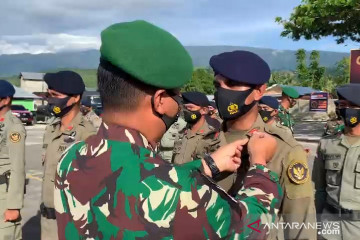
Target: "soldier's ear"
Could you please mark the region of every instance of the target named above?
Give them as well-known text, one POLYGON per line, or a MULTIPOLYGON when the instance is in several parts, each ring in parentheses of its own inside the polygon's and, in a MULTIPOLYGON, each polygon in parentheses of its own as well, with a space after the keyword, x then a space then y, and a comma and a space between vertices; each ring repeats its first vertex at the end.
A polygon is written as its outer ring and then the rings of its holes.
POLYGON ((200 113, 203 115, 205 115, 209 114, 209 108, 207 107, 203 107, 200 109, 200 113))
POLYGON ((3 105, 10 105, 11 103, 12 98, 11 97, 8 97, 1 99, 0 103, 1 102, 3 102, 3 105))
POLYGON ((262 84, 264 85, 257 86, 254 90, 253 93, 254 91, 254 100, 257 101, 258 101, 262 98, 266 91, 266 84, 262 84))
POLYGON ((161 90, 157 90, 152 97, 152 106, 154 111, 160 114, 164 114, 166 111, 166 99, 168 98, 172 99, 165 93, 167 92, 163 89, 159 89, 161 90))

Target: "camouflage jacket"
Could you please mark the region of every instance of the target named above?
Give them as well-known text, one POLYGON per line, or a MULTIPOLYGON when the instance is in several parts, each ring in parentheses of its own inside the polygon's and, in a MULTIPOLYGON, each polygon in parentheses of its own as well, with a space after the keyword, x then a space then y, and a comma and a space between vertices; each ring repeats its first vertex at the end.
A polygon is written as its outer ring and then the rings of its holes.
POLYGON ((96 135, 69 148, 58 165, 55 183, 55 204, 58 225, 59 239, 171 239, 246 239, 250 238, 263 239, 268 231, 268 226, 275 220, 283 190, 278 183, 278 176, 263 166, 256 165, 251 168, 244 180, 244 186, 233 199, 201 173, 201 161, 197 160, 183 165, 175 166, 161 159, 143 135, 134 130, 115 125, 108 125, 103 123, 96 135))
POLYGON ((281 125, 288 127, 293 133, 294 121, 291 116, 288 110, 287 110, 281 105, 280 104, 278 116, 280 121, 281 125))

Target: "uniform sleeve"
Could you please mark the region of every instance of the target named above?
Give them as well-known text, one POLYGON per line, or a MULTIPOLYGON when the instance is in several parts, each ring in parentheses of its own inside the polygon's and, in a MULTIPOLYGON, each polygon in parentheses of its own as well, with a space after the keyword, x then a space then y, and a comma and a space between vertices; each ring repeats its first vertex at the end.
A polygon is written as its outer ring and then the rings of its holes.
POLYGON ((317 156, 315 157, 313 170, 312 179, 314 183, 315 189, 315 199, 316 213, 321 214, 324 208, 326 200, 327 193, 326 192, 326 182, 325 169, 323 155, 321 149, 321 140, 320 142, 317 151, 317 156))
POLYGON ((239 192, 236 198, 232 198, 214 184, 208 181, 203 182, 199 178, 193 185, 198 190, 187 193, 183 190, 179 195, 178 206, 176 210, 173 229, 175 239, 217 239, 221 238, 228 239, 265 239, 268 231, 267 226, 274 222, 280 205, 282 192, 277 175, 273 173, 263 166, 253 166, 248 172, 244 181, 244 186, 239 192))
MULTIPOLYGON (((284 167, 282 175, 285 187, 285 194, 282 205, 282 216, 285 223, 296 224, 300 224, 302 223, 316 225, 316 215, 314 203, 314 193, 309 170, 307 163, 307 157, 305 151, 300 147, 295 147, 289 154, 289 161, 290 165, 284 167)), ((289 229, 288 228, 284 230, 284 239, 304 239, 309 240, 316 239, 317 235, 316 229, 295 228, 289 229)))
POLYGON ((248 224, 244 229, 241 239, 265 239, 268 231, 269 231, 268 226, 272 223, 274 223, 280 207, 282 196, 283 198, 283 191, 279 183, 278 175, 261 165, 251 166, 244 179, 244 184, 242 188, 239 192, 236 198, 242 210, 241 212, 243 221, 248 224), (260 232, 253 230, 257 228, 260 232))
POLYGON ((20 209, 23 207, 24 197, 25 175, 25 144, 26 132, 24 127, 20 124, 15 124, 13 129, 9 129, 8 137, 9 149, 9 157, 11 161, 11 170, 10 168, 11 173, 10 177, 7 197, 7 201, 6 205, 7 209, 20 209))
POLYGON ((45 131, 43 137, 42 153, 42 159, 41 157, 42 164, 44 167, 45 159, 46 151, 48 144, 48 140, 47 138, 49 134, 48 131, 49 133, 49 128, 50 128, 48 124, 45 129, 45 131))

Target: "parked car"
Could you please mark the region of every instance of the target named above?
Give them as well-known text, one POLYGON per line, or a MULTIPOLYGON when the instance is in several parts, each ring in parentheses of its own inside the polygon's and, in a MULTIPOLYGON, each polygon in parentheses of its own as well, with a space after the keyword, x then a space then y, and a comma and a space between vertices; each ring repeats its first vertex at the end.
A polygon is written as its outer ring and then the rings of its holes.
POLYGON ((86 99, 90 99, 91 105, 94 112, 99 116, 102 114, 103 109, 101 100, 98 92, 94 91, 86 91, 83 95, 83 100, 86 99))
POLYGON ((24 123, 28 125, 32 125, 36 123, 36 121, 32 113, 23 106, 21 105, 12 105, 11 108, 12 114, 17 117, 24 123))

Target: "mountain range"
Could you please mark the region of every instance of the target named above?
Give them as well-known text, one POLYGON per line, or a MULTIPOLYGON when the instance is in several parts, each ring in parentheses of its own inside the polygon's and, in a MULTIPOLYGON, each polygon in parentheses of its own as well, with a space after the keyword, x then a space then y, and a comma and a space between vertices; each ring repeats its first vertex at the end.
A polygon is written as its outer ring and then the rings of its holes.
MULTIPOLYGON (((76 52, 44 53, 45 54, 26 54, 0 55, 0 77, 18 75, 21 72, 44 72, 51 70, 65 68, 88 69, 96 69, 99 62, 99 50, 86 50, 88 51, 76 52)), ((262 48, 231 46, 189 46, 186 47, 192 58, 195 67, 208 67, 210 57, 214 55, 222 52, 238 50, 244 50, 251 51, 257 54, 267 61, 273 71, 291 71, 296 69, 296 62, 295 51, 289 50, 278 50, 262 48)), ((336 63, 345 57, 349 57, 349 53, 325 51, 320 51, 320 64, 328 68, 334 67, 336 63)))

